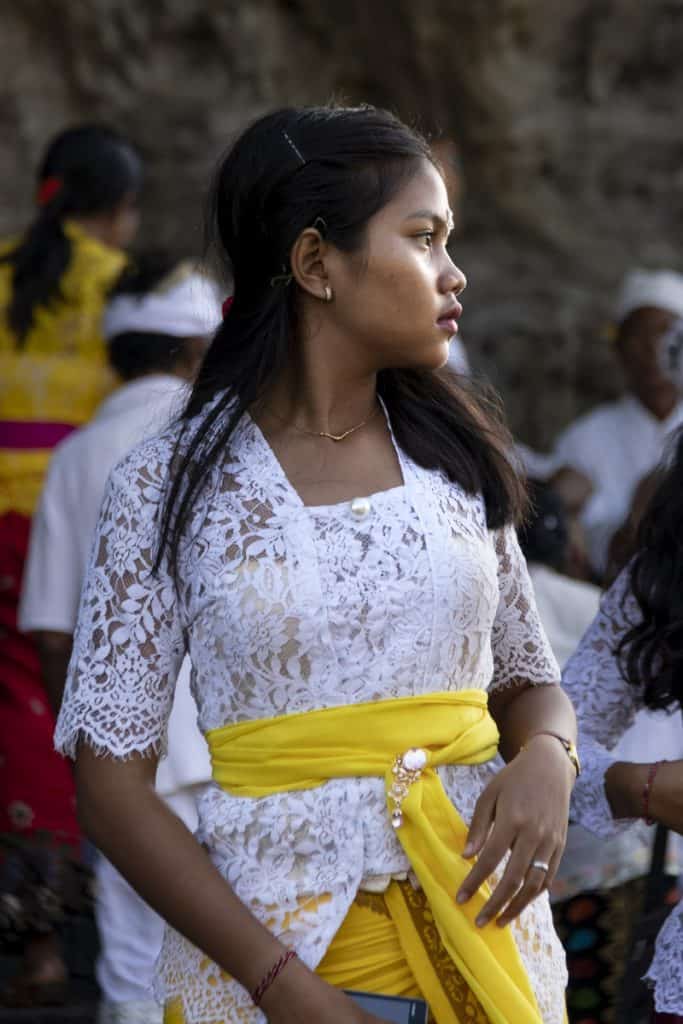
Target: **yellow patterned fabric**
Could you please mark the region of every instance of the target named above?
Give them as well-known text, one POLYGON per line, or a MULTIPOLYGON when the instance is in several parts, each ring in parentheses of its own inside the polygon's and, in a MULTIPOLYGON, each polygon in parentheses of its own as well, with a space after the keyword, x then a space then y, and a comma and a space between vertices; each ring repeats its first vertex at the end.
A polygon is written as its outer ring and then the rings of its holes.
MULTIPOLYGON (((0 261, 0 424, 56 424, 76 427, 89 420, 101 400, 115 382, 108 367, 104 340, 101 333, 102 312, 108 293, 124 267, 126 259, 123 253, 99 242, 70 221, 63 227, 72 245, 71 259, 60 283, 60 294, 48 306, 37 308, 32 326, 20 346, 6 319, 12 292, 12 264, 0 261)), ((50 447, 41 444, 34 448, 14 447, 5 439, 0 446, 0 514, 11 510, 30 515, 35 507, 50 454, 50 447)), ((0 256, 6 255, 19 239, 12 239, 0 244, 0 256)))
MULTIPOLYGON (((459 906, 453 897, 472 866, 461 855, 468 829, 447 797, 435 768, 445 764, 479 764, 492 758, 497 751, 498 732, 487 708, 487 694, 481 690, 466 690, 350 705, 226 726, 207 733, 214 779, 231 794, 253 798, 290 790, 312 788, 334 778, 373 776, 384 777, 390 813, 397 810, 391 792, 396 778, 397 756, 418 749, 426 762, 410 781, 401 803, 402 822, 396 832, 425 896, 443 947, 492 1024, 542 1024, 538 1005, 510 929, 500 929, 494 922, 477 929, 474 920, 491 893, 485 884, 465 906, 459 906)), ((426 981, 420 986, 439 1024, 461 1024, 437 971, 429 968, 428 952, 412 955, 426 981)), ((405 949, 419 947, 420 939, 405 901, 389 897, 388 904, 405 949)))
MULTIPOLYGON (((438 1024, 454 1015, 459 1024, 489 1024, 487 1016, 443 947, 424 893, 414 889, 408 882, 392 882, 388 890, 380 894, 359 892, 317 971, 325 981, 337 988, 384 995, 426 999, 423 991, 433 986, 431 979, 435 972, 440 979, 439 988, 446 1002, 448 1015, 444 1019, 442 1006, 430 1006, 430 1020, 438 1024), (410 918, 410 928, 398 927, 397 920, 403 922, 404 913, 410 918)), ((174 1000, 165 1007, 164 1024, 187 1024, 181 1000, 174 1000)), ((214 1024, 228 1024, 227 1019, 214 1024)))

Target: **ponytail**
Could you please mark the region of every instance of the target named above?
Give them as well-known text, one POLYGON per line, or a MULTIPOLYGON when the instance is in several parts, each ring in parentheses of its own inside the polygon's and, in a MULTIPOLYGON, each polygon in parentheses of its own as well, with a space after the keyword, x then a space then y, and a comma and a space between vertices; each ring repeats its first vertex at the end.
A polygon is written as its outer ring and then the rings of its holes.
POLYGON ((61 297, 60 283, 70 262, 72 245, 63 225, 67 217, 94 216, 114 212, 126 197, 137 194, 141 186, 142 170, 140 159, 130 143, 109 128, 96 125, 86 125, 70 129, 57 136, 47 149, 38 176, 38 214, 18 244, 2 257, 0 262, 10 263, 12 270, 12 294, 7 313, 8 325, 16 335, 18 348, 22 348, 33 325, 36 309, 49 305, 61 297))

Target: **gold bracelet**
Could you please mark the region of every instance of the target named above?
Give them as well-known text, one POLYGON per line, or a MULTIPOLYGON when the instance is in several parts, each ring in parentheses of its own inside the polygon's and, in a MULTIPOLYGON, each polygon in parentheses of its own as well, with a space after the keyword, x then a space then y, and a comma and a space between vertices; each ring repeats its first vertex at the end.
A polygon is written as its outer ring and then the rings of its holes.
POLYGON ((547 735, 556 739, 560 742, 575 770, 577 778, 581 773, 581 767, 577 749, 574 742, 552 731, 546 730, 541 730, 531 736, 527 739, 526 743, 521 746, 519 752, 526 750, 531 740, 537 736, 547 735))

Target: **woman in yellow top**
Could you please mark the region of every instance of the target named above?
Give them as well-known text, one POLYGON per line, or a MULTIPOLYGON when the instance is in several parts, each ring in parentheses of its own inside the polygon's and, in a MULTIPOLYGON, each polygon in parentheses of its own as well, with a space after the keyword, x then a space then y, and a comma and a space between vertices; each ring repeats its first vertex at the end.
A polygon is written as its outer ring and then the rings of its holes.
POLYGON ((20 868, 5 858, 5 866, 21 890, 6 907, 13 907, 13 925, 26 939, 24 968, 3 998, 14 1005, 57 1002, 64 994, 65 971, 56 942, 49 907, 53 905, 48 876, 55 871, 49 848, 36 852, 35 836, 51 835, 53 843, 75 845, 78 841, 71 775, 64 761, 53 750, 54 709, 50 706, 36 650, 30 639, 17 632, 16 611, 33 510, 52 448, 73 429, 88 420, 112 382, 108 376, 100 321, 106 296, 126 263, 123 250, 137 229, 137 201, 143 168, 133 146, 108 128, 88 125, 66 130, 49 144, 38 174, 37 215, 25 233, 0 245, 0 702, 0 831, 12 848, 21 847, 20 868), (28 882, 27 856, 40 885, 28 882))
POLYGON ((508 457, 508 434, 462 381, 442 371, 459 318, 465 278, 446 250, 452 217, 442 175, 425 141, 387 112, 365 107, 280 110, 258 120, 239 138, 217 172, 212 207, 219 252, 234 281, 234 300, 215 336, 182 419, 133 450, 110 476, 83 596, 55 743, 76 759, 81 819, 99 847, 171 925, 159 965, 166 1024, 301 1024, 371 1024, 379 1020, 342 990, 424 999, 436 1024, 563 1024, 565 969, 546 894, 562 851, 570 792, 576 775, 575 719, 539 619, 513 525, 524 497, 508 457), (210 746, 214 784, 201 796, 199 837, 191 836, 152 791, 156 758, 163 749, 175 677, 186 649, 191 657, 200 724, 210 746))

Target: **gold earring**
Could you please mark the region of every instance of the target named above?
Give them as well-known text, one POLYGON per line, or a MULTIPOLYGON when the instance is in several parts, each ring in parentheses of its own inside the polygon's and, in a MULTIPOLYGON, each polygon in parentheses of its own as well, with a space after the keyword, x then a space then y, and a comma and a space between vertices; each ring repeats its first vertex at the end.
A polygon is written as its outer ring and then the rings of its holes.
POLYGON ((331 302, 333 297, 332 289, 329 285, 325 285, 324 292, 324 297, 326 302, 331 302))

